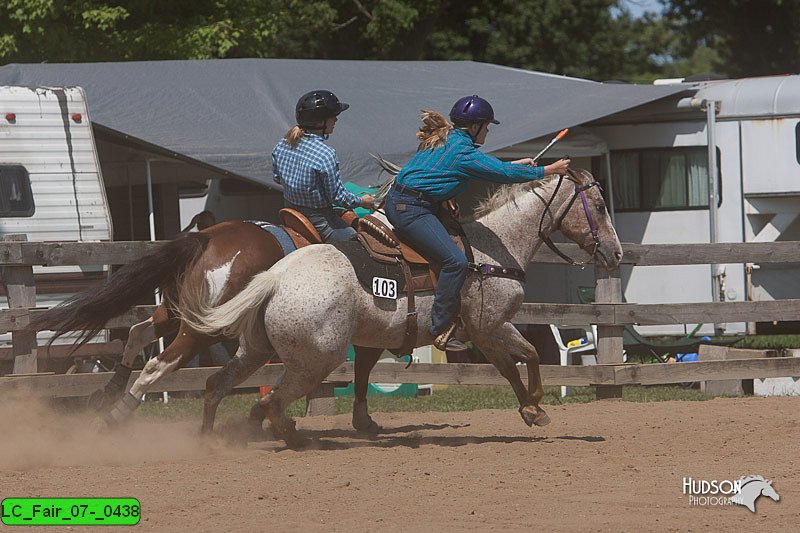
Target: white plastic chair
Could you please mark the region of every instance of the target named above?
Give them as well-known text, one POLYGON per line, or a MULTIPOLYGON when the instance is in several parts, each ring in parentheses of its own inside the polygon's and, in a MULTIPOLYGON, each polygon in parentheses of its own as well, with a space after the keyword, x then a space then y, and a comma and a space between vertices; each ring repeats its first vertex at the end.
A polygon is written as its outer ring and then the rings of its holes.
MULTIPOLYGON (((584 337, 587 341, 586 343, 568 347, 561 334, 559 327, 551 324, 550 327, 559 350, 560 354, 560 364, 563 366, 570 364, 570 356, 596 350, 595 341, 597 337, 597 325, 585 326, 561 326, 565 329, 582 329, 584 332, 584 337)), ((565 386, 561 386, 561 396, 564 397, 570 394, 572 387, 565 386)))

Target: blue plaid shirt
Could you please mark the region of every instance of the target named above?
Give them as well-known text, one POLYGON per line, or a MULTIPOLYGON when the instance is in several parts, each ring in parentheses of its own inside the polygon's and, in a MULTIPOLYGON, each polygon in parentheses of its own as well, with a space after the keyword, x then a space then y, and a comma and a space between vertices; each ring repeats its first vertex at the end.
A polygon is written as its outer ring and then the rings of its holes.
POLYGON ((397 176, 396 183, 427 194, 435 200, 445 200, 455 197, 466 189, 468 179, 478 179, 500 183, 519 183, 544 178, 544 168, 503 162, 496 157, 482 152, 477 148, 468 134, 461 130, 455 129, 449 132, 445 145, 438 148, 417 152, 411 160, 405 165, 397 176))
POLYGON ((325 208, 334 205, 350 208, 361 206, 360 198, 344 188, 341 180, 338 161, 334 149, 324 143, 325 137, 315 134, 305 134, 294 149, 284 140, 278 143, 272 152, 274 181, 284 186, 284 199, 291 204, 313 208, 325 208))

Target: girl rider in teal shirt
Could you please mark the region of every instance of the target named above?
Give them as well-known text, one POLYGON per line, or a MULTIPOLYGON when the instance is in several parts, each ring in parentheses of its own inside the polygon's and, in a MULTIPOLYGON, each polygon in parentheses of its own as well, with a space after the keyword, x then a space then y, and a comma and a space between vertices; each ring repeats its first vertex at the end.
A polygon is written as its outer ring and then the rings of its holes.
POLYGON ((397 232, 428 259, 442 265, 435 293, 430 333, 436 337, 434 344, 439 349, 463 349, 465 345, 450 337, 454 331, 460 306, 460 291, 465 280, 468 266, 466 256, 454 243, 437 217, 441 202, 453 198, 467 188, 468 180, 477 179, 506 184, 526 182, 552 174, 564 174, 569 166, 569 160, 561 160, 544 167, 532 166, 533 161, 529 158, 508 163, 478 150, 487 136, 489 124, 499 124, 488 101, 474 95, 458 99, 450 113, 451 124, 437 113, 423 110, 422 118, 425 124, 417 135, 421 142, 417 153, 397 175, 395 183, 386 198, 385 213, 397 232))

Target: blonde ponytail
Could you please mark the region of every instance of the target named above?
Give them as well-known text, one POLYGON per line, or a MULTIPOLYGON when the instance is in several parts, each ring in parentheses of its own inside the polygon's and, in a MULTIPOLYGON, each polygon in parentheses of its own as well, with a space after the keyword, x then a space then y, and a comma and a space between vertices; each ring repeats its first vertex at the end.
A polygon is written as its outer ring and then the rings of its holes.
POLYGON ((291 149, 295 149, 305 132, 298 124, 289 129, 283 139, 290 145, 291 149))
POLYGON ((435 149, 444 145, 447 139, 449 133, 453 126, 444 116, 434 111, 422 109, 420 117, 423 123, 416 135, 420 142, 418 147, 418 151, 423 151, 429 149, 435 149))

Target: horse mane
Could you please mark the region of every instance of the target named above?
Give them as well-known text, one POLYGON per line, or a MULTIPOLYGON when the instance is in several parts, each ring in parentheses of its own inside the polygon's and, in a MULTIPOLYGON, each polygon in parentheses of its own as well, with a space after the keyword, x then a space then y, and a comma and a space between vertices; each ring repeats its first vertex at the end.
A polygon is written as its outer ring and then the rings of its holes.
MULTIPOLYGON (((535 189, 544 187, 558 179, 557 175, 551 175, 542 179, 519 184, 501 186, 490 196, 479 202, 474 211, 474 218, 476 219, 489 214, 506 205, 516 205, 517 198, 524 193, 535 189)), ((582 169, 576 169, 584 178, 592 178, 591 173, 582 169)))
POLYGON ((742 487, 747 484, 753 481, 760 481, 768 483, 768 479, 767 481, 762 475, 752 475, 740 479, 742 487))
POLYGON ((505 185, 498 188, 489 196, 479 202, 474 211, 474 217, 479 218, 489 214, 503 206, 508 205, 516 205, 516 199, 524 193, 531 190, 543 187, 554 180, 554 175, 543 179, 519 184, 505 185))

